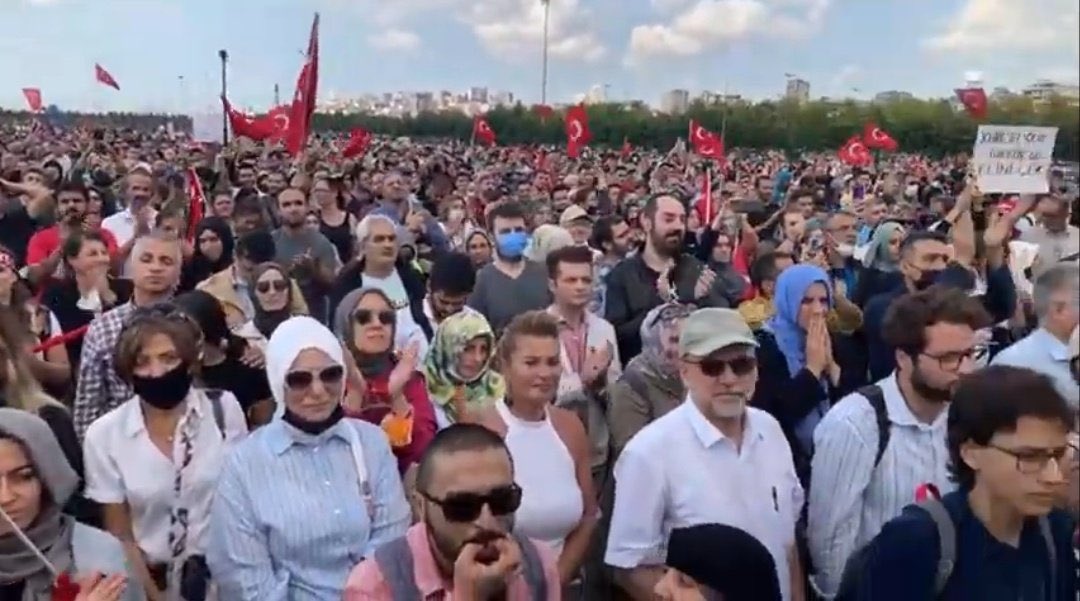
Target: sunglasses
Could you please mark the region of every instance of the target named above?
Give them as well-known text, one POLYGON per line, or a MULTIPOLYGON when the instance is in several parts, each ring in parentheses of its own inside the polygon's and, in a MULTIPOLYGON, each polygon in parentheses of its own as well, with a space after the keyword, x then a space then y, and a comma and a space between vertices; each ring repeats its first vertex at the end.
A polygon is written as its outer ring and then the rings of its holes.
POLYGON ((376 319, 383 325, 393 325, 396 320, 396 313, 391 310, 385 310, 375 311, 368 309, 359 309, 353 313, 353 319, 360 325, 367 325, 376 319))
POLYGON ((257 292, 264 294, 270 292, 271 288, 276 292, 280 292, 285 291, 288 287, 288 283, 284 280, 274 280, 270 281, 263 281, 257 282, 256 287, 257 292))
POLYGON ((313 383, 316 377, 325 385, 336 385, 340 384, 344 376, 344 367, 337 365, 327 367, 318 372, 305 371, 299 370, 287 373, 284 380, 287 388, 294 390, 304 390, 310 387, 313 383))
POLYGON ((441 500, 433 497, 425 493, 421 493, 424 498, 439 506, 448 521, 460 523, 472 522, 479 518, 486 504, 494 516, 504 516, 515 512, 520 506, 522 498, 522 490, 516 483, 494 489, 484 495, 473 493, 454 493, 441 500))
POLYGON ((744 376, 749 374, 755 370, 757 366, 757 361, 755 357, 748 356, 726 360, 711 358, 707 358, 697 362, 691 362, 696 364, 704 375, 708 377, 719 377, 725 370, 729 368, 735 376, 744 376))

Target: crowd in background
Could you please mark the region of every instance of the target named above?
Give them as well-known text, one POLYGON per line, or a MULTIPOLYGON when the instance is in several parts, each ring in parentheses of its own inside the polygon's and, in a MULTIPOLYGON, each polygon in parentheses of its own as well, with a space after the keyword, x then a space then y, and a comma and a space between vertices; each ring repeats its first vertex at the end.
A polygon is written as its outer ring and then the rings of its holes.
POLYGON ((964 156, 884 155, 867 168, 848 167, 831 154, 733 150, 722 164, 676 149, 589 150, 574 160, 556 148, 379 139, 360 157, 344 158, 337 138, 317 135, 296 159, 269 143, 200 144, 166 131, 19 127, 0 128, 0 509, 0 599, 46 600, 53 576, 26 542, 83 583, 82 601, 232 600, 591 599, 747 600, 1076 599, 1077 567, 1080 250, 1075 174, 1055 167, 1043 195, 983 194, 964 156))

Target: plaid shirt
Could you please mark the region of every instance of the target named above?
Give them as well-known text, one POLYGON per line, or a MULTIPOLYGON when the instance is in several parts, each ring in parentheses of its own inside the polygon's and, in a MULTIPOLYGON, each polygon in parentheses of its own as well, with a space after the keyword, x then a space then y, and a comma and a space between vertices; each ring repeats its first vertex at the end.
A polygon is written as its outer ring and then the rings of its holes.
POLYGON ((114 368, 114 350, 124 325, 135 308, 134 304, 129 302, 104 313, 93 321, 85 335, 79 368, 76 393, 73 406, 73 418, 77 436, 82 440, 88 427, 97 419, 131 398, 134 393, 129 385, 120 379, 114 368))

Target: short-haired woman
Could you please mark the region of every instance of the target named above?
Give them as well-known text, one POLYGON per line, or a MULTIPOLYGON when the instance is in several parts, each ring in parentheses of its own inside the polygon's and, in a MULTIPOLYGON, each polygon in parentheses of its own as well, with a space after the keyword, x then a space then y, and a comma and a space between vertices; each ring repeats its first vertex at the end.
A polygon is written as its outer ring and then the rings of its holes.
POLYGON ((497 359, 506 383, 506 395, 491 408, 478 414, 477 421, 503 436, 514 461, 516 480, 523 490, 522 504, 515 515, 515 530, 532 538, 550 543, 558 554, 559 575, 565 585, 576 579, 585 557, 597 522, 597 502, 591 474, 591 448, 584 427, 575 412, 553 406, 561 373, 559 327, 556 318, 545 311, 531 311, 516 316, 504 331, 499 345, 497 359))
POLYGON ((247 428, 243 412, 231 392, 205 390, 192 386, 200 355, 200 328, 168 304, 136 309, 117 342, 114 364, 118 375, 133 388, 135 396, 92 423, 83 440, 87 477, 87 496, 102 504, 105 527, 123 542, 127 557, 151 601, 169 598, 201 599, 208 582, 204 553, 214 489, 229 443, 245 436, 247 428))

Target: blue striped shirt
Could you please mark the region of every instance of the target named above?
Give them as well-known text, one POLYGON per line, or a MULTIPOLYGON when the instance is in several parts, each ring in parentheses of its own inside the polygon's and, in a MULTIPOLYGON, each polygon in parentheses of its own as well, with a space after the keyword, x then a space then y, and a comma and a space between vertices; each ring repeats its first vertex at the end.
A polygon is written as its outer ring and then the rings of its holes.
POLYGON ((220 477, 211 516, 211 531, 207 554, 209 566, 219 587, 219 598, 234 601, 339 601, 350 570, 383 543, 403 535, 410 523, 410 511, 387 439, 379 428, 357 420, 345 419, 319 436, 307 435, 278 419, 255 432, 231 451, 220 477), (368 506, 363 500, 347 429, 353 428, 359 436, 370 486, 374 518, 369 517, 368 506))
POLYGON ((946 442, 947 411, 942 411, 931 425, 920 422, 911 411, 901 393, 894 374, 876 384, 882 389, 890 425, 889 441, 879 465, 874 467, 879 439, 875 413, 863 395, 854 393, 841 400, 826 414, 814 432, 814 446, 809 493, 807 538, 816 573, 814 582, 819 590, 827 596, 835 595, 846 562, 853 553, 870 542, 888 521, 900 515, 903 508, 915 502, 915 489, 924 483, 933 483, 944 494, 956 489, 947 472, 948 456, 946 442))

